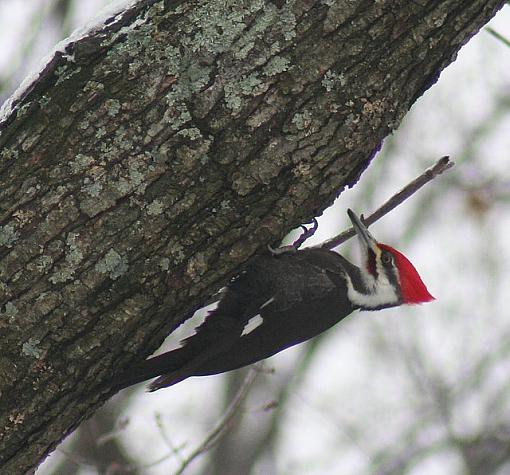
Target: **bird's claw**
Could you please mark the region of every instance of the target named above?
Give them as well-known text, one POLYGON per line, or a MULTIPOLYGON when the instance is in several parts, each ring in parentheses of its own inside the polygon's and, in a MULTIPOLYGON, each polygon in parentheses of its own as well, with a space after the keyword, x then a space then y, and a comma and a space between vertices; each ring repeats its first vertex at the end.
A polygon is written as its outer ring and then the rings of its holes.
POLYGON ((312 226, 308 229, 305 225, 301 225, 302 233, 293 243, 289 245, 276 248, 276 249, 269 245, 267 246, 269 251, 272 255, 277 256, 289 252, 294 252, 298 251, 302 244, 310 237, 314 235, 318 228, 318 222, 316 218, 313 218, 312 222, 312 226))
POLYGON ((314 235, 318 228, 318 222, 315 216, 312 220, 312 225, 309 229, 305 225, 301 225, 301 227, 303 231, 301 235, 299 237, 291 246, 295 248, 296 250, 300 248, 303 243, 309 238, 314 235))

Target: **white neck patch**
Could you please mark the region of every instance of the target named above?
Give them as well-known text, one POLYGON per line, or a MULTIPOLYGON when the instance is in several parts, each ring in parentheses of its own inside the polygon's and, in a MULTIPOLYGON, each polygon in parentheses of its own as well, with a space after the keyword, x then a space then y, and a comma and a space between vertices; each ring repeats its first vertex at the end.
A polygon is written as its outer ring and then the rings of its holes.
POLYGON ((375 279, 369 273, 368 275, 362 271, 364 281, 367 286, 369 293, 360 292, 353 287, 351 279, 346 275, 346 281, 348 292, 348 297, 352 303, 366 309, 374 309, 383 306, 390 306, 399 302, 399 296, 390 282, 389 282, 384 273, 378 273, 379 279, 375 279))

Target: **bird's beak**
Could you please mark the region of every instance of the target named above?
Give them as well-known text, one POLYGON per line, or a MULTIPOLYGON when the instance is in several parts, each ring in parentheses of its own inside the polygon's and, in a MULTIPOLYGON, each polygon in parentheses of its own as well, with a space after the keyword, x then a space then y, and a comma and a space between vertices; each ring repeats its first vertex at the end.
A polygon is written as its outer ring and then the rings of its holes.
POLYGON ((361 245, 362 250, 365 254, 368 253, 369 248, 377 255, 379 251, 377 244, 377 242, 360 219, 351 209, 348 209, 347 212, 355 230, 361 245))

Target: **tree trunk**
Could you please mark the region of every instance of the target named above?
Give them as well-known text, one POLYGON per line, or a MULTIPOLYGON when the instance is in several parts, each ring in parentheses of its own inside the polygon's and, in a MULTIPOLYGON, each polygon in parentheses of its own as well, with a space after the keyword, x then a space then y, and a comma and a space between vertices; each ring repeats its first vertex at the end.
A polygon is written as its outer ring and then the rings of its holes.
POLYGON ((134 361, 152 353, 167 334, 256 253, 285 234, 289 229, 319 213, 347 186, 352 186, 380 146, 385 136, 395 129, 414 101, 436 81, 442 69, 454 59, 460 47, 504 4, 502 0, 447 0, 315 1, 144 0, 56 54, 34 83, 16 99, 0 128, 0 473, 21 475, 33 467, 70 431, 110 396, 107 381, 134 361))

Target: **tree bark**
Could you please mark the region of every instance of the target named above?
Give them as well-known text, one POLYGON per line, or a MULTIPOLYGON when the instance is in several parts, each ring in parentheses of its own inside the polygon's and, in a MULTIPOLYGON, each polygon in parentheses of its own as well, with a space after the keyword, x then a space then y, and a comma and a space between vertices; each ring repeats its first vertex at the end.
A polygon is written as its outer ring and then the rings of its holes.
POLYGON ((465 42, 505 3, 500 0, 446 0, 316 1, 144 0, 56 54, 32 85, 15 102, 0 126, 0 473, 23 474, 36 465, 59 441, 111 395, 107 384, 112 375, 155 350, 163 338, 249 259, 295 226, 322 212, 346 186, 353 186, 389 133, 394 130, 415 100, 434 83, 465 42))

